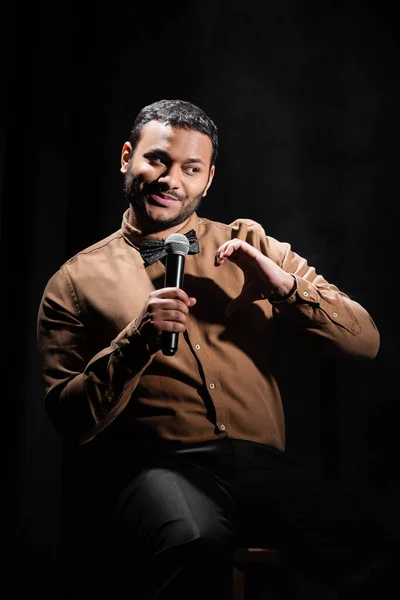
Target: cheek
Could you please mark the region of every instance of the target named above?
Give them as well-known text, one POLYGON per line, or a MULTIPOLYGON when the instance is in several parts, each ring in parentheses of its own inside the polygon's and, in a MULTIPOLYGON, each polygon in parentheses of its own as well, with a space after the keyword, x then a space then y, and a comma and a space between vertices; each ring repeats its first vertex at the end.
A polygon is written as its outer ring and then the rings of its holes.
POLYGON ((201 182, 197 181, 196 183, 191 184, 190 189, 190 193, 191 197, 196 198, 201 197, 207 185, 207 180, 205 180, 201 182))
POLYGON ((134 175, 139 177, 143 181, 152 181, 157 178, 157 171, 146 162, 140 163, 141 162, 132 165, 132 171, 134 175))

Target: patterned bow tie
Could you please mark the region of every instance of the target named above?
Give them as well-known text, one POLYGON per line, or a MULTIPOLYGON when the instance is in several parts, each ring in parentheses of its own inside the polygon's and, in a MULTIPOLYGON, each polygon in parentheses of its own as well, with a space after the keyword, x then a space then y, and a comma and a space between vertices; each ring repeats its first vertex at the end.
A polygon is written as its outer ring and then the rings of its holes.
MULTIPOLYGON (((167 252, 165 248, 165 240, 161 239, 145 239, 141 242, 140 251, 145 267, 146 267, 160 260, 164 261, 167 255, 167 252)), ((189 249, 188 254, 196 254, 200 252, 199 243, 195 232, 193 229, 185 234, 189 242, 189 249)))

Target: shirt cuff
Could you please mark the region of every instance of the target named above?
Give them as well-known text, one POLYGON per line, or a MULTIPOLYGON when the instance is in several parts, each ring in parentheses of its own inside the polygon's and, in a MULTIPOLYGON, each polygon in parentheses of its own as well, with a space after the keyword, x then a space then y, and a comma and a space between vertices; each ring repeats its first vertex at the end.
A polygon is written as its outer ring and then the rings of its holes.
POLYGON ((296 302, 313 304, 319 306, 319 295, 314 285, 307 281, 291 273, 296 282, 295 286, 291 292, 287 297, 277 300, 269 299, 273 306, 287 306, 296 302))
POLYGON ((295 282, 294 286, 288 295, 280 298, 278 299, 273 299, 273 297, 269 296, 268 299, 272 305, 289 305, 296 301, 296 295, 298 288, 298 281, 295 275, 291 273, 289 274, 294 278, 295 282))
POLYGON ((146 362, 150 359, 153 352, 137 327, 135 319, 112 341, 111 346, 119 350, 124 358, 132 359, 134 357, 138 359, 140 363, 146 362))

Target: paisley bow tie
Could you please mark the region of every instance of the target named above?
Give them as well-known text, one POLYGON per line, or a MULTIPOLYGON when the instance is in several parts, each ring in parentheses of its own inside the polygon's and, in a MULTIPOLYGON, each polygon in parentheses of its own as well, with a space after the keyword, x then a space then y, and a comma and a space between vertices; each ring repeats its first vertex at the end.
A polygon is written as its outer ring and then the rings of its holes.
MULTIPOLYGON (((144 239, 140 245, 140 251, 145 267, 146 267, 160 260, 164 260, 167 255, 167 251, 165 248, 165 240, 161 239, 144 239)), ((195 232, 193 229, 185 234, 189 242, 189 249, 188 254, 196 254, 200 252, 199 243, 195 232)))

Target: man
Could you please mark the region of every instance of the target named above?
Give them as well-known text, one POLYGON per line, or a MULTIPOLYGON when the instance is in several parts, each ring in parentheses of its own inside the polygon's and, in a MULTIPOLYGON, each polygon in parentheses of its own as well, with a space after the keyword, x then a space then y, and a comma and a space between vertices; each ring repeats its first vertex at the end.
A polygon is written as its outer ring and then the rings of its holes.
MULTIPOLYGON (((142 109, 122 150, 121 165, 128 204, 120 230, 72 257, 48 280, 38 313, 38 345, 42 361, 47 413, 67 443, 102 448, 95 472, 107 492, 115 529, 128 550, 146 555, 152 570, 150 597, 160 600, 228 598, 231 557, 236 545, 279 545, 287 562, 293 556, 305 566, 312 565, 312 575, 339 588, 366 565, 377 549, 366 544, 375 539, 370 519, 344 494, 286 458, 283 407, 273 368, 275 323, 285 323, 330 357, 373 360, 379 349, 379 333, 367 310, 317 273, 290 245, 269 237, 260 225, 250 219, 238 219, 230 226, 199 217, 196 210, 212 184, 218 150, 217 127, 199 107, 181 100, 161 100, 142 109), (190 240, 182 287, 165 286, 166 261, 164 241, 175 232, 190 240), (172 332, 178 333, 179 346, 172 356, 162 353, 162 340, 172 332), (151 243, 155 241, 155 255, 151 258, 151 243)), ((313 373, 307 374, 307 384, 312 389, 313 373)))

